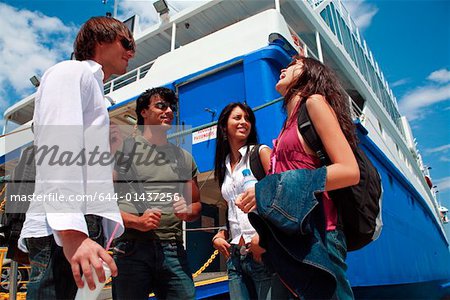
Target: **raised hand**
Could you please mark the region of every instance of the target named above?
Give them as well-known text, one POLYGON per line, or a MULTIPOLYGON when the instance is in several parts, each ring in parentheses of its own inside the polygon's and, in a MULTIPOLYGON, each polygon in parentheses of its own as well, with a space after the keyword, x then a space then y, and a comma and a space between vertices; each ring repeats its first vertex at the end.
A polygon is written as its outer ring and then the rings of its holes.
POLYGON ((175 216, 181 220, 187 221, 189 218, 189 214, 192 209, 188 206, 184 197, 180 196, 177 201, 174 201, 173 206, 175 216))
POLYGON ((148 209, 140 216, 138 218, 137 225, 136 223, 135 227, 137 230, 145 232, 151 230, 157 229, 159 227, 162 213, 160 209, 156 208, 151 208, 153 209, 148 209))
POLYGON ((255 188, 253 187, 247 190, 242 194, 241 194, 237 197, 235 202, 236 206, 240 209, 245 213, 247 213, 255 209, 256 209, 256 205, 255 188))

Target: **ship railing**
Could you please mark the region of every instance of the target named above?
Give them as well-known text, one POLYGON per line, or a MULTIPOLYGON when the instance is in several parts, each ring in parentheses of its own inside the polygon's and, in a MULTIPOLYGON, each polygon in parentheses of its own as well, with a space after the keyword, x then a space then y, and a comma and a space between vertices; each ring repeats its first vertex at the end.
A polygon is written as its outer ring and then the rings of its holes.
MULTIPOLYGON (((170 139, 182 137, 204 129, 217 125, 217 121, 214 121, 207 123, 186 129, 182 129, 174 133, 169 134, 168 138, 170 139)), ((349 101, 351 101, 352 113, 352 119, 359 119, 363 118, 363 112, 349 96, 349 101)), ((283 96, 278 98, 274 99, 258 106, 253 107, 252 110, 256 112, 267 107, 275 104, 284 100, 283 96)))
POLYGON ((154 64, 155 60, 153 60, 125 74, 115 78, 106 83, 104 87, 104 94, 106 95, 112 92, 124 87, 145 77, 145 76, 152 66, 154 64))
POLYGON ((323 2, 325 1, 323 0, 307 0, 307 1, 313 8, 318 6, 323 2))
POLYGON ((389 86, 382 72, 374 58, 372 52, 368 49, 366 41, 362 38, 356 25, 341 0, 332 0, 324 2, 323 1, 317 5, 316 1, 308 1, 309 5, 316 10, 327 26, 343 47, 350 59, 355 65, 360 74, 367 85, 374 93, 391 118, 394 123, 400 131, 401 135, 404 135, 399 121, 400 115, 396 101, 392 91, 389 86))
POLYGON ((359 119, 362 123, 364 120, 364 115, 362 110, 353 99, 349 96, 348 95, 349 99, 351 108, 351 115, 352 119, 359 119))

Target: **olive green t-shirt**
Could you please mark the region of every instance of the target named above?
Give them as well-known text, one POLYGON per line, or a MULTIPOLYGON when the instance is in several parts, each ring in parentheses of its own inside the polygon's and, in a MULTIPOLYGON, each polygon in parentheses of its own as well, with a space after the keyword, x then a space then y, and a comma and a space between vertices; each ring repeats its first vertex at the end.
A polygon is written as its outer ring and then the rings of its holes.
POLYGON ((180 196, 184 196, 188 205, 192 195, 183 195, 183 189, 186 181, 196 177, 198 173, 197 165, 190 153, 170 143, 162 146, 151 145, 142 135, 135 138, 136 144, 136 150, 132 160, 136 168, 137 178, 127 178, 127 180, 140 180, 146 195, 138 195, 131 184, 122 183, 122 188, 118 191, 119 195, 119 208, 123 211, 137 215, 147 208, 159 208, 162 212, 159 228, 145 232, 127 228, 120 239, 137 239, 182 240, 182 221, 175 216, 173 208, 173 204, 180 196))

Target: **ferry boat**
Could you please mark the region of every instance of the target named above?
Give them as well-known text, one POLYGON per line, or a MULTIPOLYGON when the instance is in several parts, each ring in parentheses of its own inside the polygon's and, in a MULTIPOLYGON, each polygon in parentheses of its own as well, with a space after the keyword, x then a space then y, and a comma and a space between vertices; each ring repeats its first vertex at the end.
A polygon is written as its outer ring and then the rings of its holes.
MULTIPOLYGON (((151 87, 165 86, 175 90, 180 100, 175 123, 184 129, 177 140, 180 145, 191 145, 193 155, 201 172, 199 179, 203 212, 199 221, 185 225, 185 240, 192 270, 206 267, 201 275, 197 277, 197 298, 203 298, 227 293, 228 289, 224 258, 219 256, 205 265, 214 250, 211 244, 214 228, 225 223, 225 206, 212 173, 218 112, 231 101, 244 101, 255 110, 260 141, 269 145, 280 130, 285 117, 281 109, 282 99, 274 88, 279 76, 279 72, 296 53, 318 59, 333 69, 337 74, 347 92, 362 147, 381 174, 384 193, 382 210, 383 230, 379 239, 360 250, 348 253, 348 276, 357 298, 437 298, 449 293, 450 279, 450 263, 449 240, 443 226, 447 221, 446 208, 438 205, 435 192, 429 182, 431 177, 416 148, 408 120, 400 114, 396 99, 372 53, 342 2, 338 0, 264 0, 255 1, 235 0, 214 0, 199 3, 173 15, 163 14, 159 23, 140 32, 137 15, 126 21, 134 32, 137 48, 135 57, 129 62, 129 73, 112 79, 105 84, 105 98, 110 104, 109 110, 112 123, 120 125, 133 125, 136 119, 134 113, 135 100, 140 93, 151 87)), ((7 109, 4 115, 6 122, 0 146, 0 162, 5 175, 12 169, 21 149, 32 141, 33 137, 30 127, 35 99, 33 94, 7 109)))

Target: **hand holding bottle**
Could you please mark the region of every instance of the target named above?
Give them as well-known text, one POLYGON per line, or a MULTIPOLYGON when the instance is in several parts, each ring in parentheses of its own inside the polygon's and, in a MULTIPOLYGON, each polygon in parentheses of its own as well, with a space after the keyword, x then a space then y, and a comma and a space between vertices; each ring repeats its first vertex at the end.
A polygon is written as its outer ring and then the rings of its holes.
POLYGON ((243 169, 242 173, 244 177, 243 186, 245 192, 237 197, 235 202, 236 206, 240 209, 245 213, 247 213, 255 209, 256 209, 255 185, 257 181, 253 175, 251 173, 249 169, 243 169))

